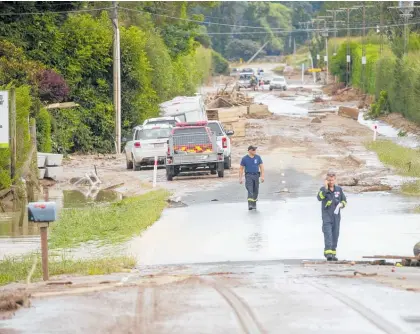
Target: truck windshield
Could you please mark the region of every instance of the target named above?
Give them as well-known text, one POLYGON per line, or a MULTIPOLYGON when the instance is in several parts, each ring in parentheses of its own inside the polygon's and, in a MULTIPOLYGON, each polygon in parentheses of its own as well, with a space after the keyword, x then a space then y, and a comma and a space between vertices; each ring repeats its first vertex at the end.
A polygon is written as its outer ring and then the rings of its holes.
POLYGON ((148 140, 159 139, 168 138, 170 134, 170 128, 158 128, 160 127, 153 129, 146 129, 138 130, 136 136, 135 140, 148 140))
POLYGON ((208 123, 208 127, 211 129, 212 133, 216 134, 216 136, 222 136, 224 135, 222 130, 219 124, 217 123, 208 123))

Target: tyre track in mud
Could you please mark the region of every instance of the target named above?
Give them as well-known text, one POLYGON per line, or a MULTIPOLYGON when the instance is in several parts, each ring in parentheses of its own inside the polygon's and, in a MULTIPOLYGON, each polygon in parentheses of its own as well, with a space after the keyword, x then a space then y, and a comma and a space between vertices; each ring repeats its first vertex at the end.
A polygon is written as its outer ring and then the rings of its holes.
POLYGON ((248 304, 247 304, 229 288, 222 284, 217 280, 210 277, 200 278, 200 282, 202 282, 207 285, 213 287, 219 294, 227 303, 231 308, 235 314, 240 325, 244 333, 249 334, 261 334, 265 333, 251 309, 248 304))
POLYGON ((311 282, 306 282, 311 286, 329 295, 359 314, 365 319, 382 331, 387 334, 402 334, 407 333, 386 319, 354 299, 330 287, 327 287, 317 283, 311 282))
MULTIPOLYGON (((257 318, 251 309, 238 295, 225 285, 218 280, 212 277, 203 277, 191 276, 191 277, 178 283, 184 286, 188 284, 198 283, 200 286, 213 288, 221 298, 230 308, 235 315, 239 326, 243 333, 248 334, 265 334, 266 332, 258 321, 257 318)), ((164 306, 158 303, 156 287, 143 287, 138 290, 138 294, 133 328, 140 333, 155 333, 156 328, 155 323, 158 312, 163 310, 158 308, 164 306)), ((171 328, 172 331, 176 328, 171 328)))

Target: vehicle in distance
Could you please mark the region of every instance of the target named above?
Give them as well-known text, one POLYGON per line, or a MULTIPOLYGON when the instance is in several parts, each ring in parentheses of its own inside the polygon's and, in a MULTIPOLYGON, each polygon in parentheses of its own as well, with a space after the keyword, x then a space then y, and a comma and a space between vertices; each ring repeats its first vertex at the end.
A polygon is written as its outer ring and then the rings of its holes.
POLYGON ((251 88, 251 76, 252 78, 253 74, 249 74, 249 73, 247 74, 241 74, 237 83, 237 90, 239 90, 242 88, 251 88))
POLYGON ((177 122, 178 124, 180 121, 177 117, 173 117, 169 116, 167 117, 162 117, 152 118, 148 119, 143 122, 143 126, 145 125, 149 125, 153 124, 155 125, 168 124, 172 126, 175 126, 177 122))
POLYGON ((278 89, 287 90, 287 83, 285 78, 281 76, 279 76, 271 79, 269 88, 270 90, 271 91, 275 89, 278 89))
POLYGON ((239 70, 236 68, 232 68, 230 72, 230 76, 235 77, 239 75, 239 70))
POLYGON ((147 124, 143 126, 134 127, 133 140, 126 143, 125 150, 127 169, 134 169, 132 170, 137 171, 144 167, 154 165, 155 156, 156 158, 157 156, 159 165, 164 165, 167 149, 167 144, 169 136, 173 127, 168 124, 162 124, 158 125, 154 124, 147 124))
POLYGON ((245 68, 243 69, 242 69, 240 73, 243 74, 255 74, 255 71, 251 68, 245 68))
POLYGON ((168 181, 172 181, 174 176, 177 176, 185 172, 200 171, 205 171, 210 170, 210 174, 218 174, 218 177, 224 177, 224 153, 217 143, 216 134, 212 132, 208 126, 207 122, 195 122, 191 123, 179 123, 176 127, 172 129, 168 142, 168 147, 166 159, 166 176, 168 181))

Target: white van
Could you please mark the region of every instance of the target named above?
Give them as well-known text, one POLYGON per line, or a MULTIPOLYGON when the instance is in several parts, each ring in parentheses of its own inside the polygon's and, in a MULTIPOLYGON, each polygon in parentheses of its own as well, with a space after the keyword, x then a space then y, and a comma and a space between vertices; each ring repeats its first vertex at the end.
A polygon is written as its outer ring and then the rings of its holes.
POLYGON ((178 118, 182 122, 188 122, 207 121, 207 116, 204 101, 201 95, 190 97, 177 97, 172 100, 160 104, 161 116, 169 116, 178 118))

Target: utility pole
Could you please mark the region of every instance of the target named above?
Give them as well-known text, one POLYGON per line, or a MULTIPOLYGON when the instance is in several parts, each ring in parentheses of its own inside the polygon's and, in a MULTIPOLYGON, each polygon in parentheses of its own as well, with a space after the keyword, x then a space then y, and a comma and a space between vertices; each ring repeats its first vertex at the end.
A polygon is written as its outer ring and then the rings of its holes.
MULTIPOLYGON (((327 12, 329 12, 333 14, 333 22, 334 28, 333 26, 334 37, 336 40, 337 36, 337 23, 340 22, 344 22, 342 21, 337 21, 337 13, 343 12, 345 10, 341 9, 336 9, 332 10, 327 10, 327 12)), ((336 55, 337 51, 337 43, 334 43, 334 56, 336 55)))
POLYGON ((113 1, 112 20, 113 28, 114 32, 113 45, 113 97, 115 116, 115 139, 116 153, 119 154, 121 153, 121 75, 120 52, 120 34, 118 24, 118 6, 116 1, 113 1))
POLYGON ((346 11, 347 15, 347 42, 346 61, 347 65, 346 70, 346 82, 347 86, 350 86, 351 63, 350 46, 350 14, 352 10, 355 10, 361 8, 359 7, 349 7, 345 8, 339 8, 346 11))
POLYGON ((329 78, 329 66, 328 47, 328 36, 327 19, 329 18, 333 18, 330 16, 321 16, 319 17, 318 17, 317 21, 324 21, 324 28, 321 34, 324 37, 325 41, 325 56, 324 61, 326 65, 326 84, 328 84, 329 78))
POLYGON ((408 25, 409 19, 413 16, 412 12, 413 12, 415 8, 419 8, 420 6, 414 6, 414 1, 400 1, 398 7, 388 7, 388 9, 396 9, 400 11, 400 15, 402 19, 403 17, 404 23, 404 54, 406 55, 408 52, 409 32, 408 25))
POLYGON ((364 1, 362 6, 363 12, 363 27, 362 46, 362 79, 361 77, 362 85, 362 91, 365 92, 365 75, 366 55, 366 43, 365 39, 366 29, 366 7, 364 1))
POLYGON ((383 33, 384 27, 384 13, 383 9, 384 5, 384 2, 380 2, 380 53, 382 56, 383 50, 383 39, 384 31, 383 33))
POLYGON ((10 112, 10 129, 9 127, 10 135, 10 142, 11 164, 11 179, 14 184, 16 175, 17 151, 17 129, 16 124, 17 120, 16 111, 16 90, 13 86, 10 90, 10 106, 9 104, 10 112))

